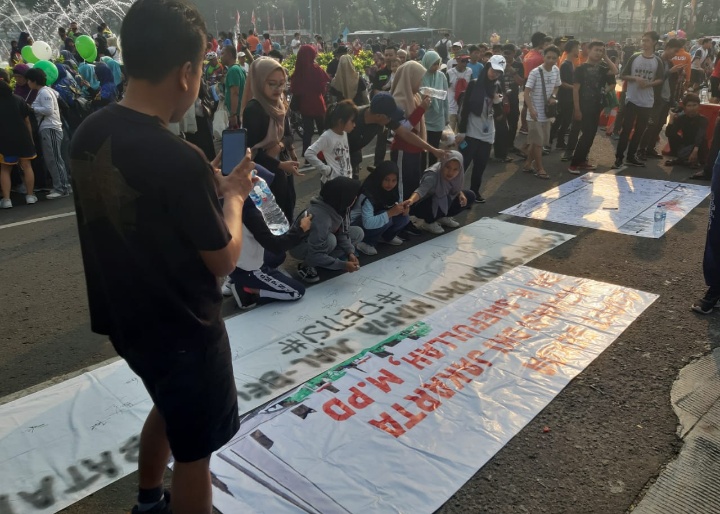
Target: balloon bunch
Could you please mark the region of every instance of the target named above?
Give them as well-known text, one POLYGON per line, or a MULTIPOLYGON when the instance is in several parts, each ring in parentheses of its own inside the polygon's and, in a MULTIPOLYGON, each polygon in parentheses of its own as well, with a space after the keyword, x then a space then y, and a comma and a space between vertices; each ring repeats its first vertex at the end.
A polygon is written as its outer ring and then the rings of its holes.
POLYGON ((501 40, 500 36, 496 33, 495 32, 491 34, 490 39, 489 39, 491 44, 499 44, 501 40))
MULTIPOLYGON (((45 72, 48 86, 54 84, 58 77, 58 70, 56 65, 50 61, 53 55, 52 49, 49 44, 43 41, 36 41, 32 45, 28 45, 22 48, 21 54, 25 62, 35 68, 41 69, 45 72)), ((80 35, 75 42, 77 52, 85 61, 94 62, 97 57, 97 48, 93 39, 87 35, 80 35)))

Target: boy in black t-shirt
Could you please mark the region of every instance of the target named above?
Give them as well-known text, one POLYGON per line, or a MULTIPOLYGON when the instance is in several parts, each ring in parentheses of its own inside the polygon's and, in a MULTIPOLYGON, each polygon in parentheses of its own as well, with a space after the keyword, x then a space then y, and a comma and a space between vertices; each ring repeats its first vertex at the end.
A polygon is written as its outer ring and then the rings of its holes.
POLYGON ((666 162, 667 165, 688 165, 695 168, 700 168, 705 161, 708 151, 706 136, 708 121, 699 111, 700 99, 696 94, 688 93, 683 100, 683 111, 679 114, 673 113, 670 124, 666 127, 666 134, 670 148, 670 153, 676 157, 666 162))
POLYGON ((254 165, 248 156, 227 178, 214 171, 200 150, 170 133, 167 124, 179 121, 198 96, 206 37, 205 23, 196 9, 178 0, 137 0, 128 11, 121 28, 124 61, 128 82, 124 99, 90 116, 79 128, 72 141, 71 164, 78 225, 93 331, 108 335, 117 352, 141 378, 154 403, 140 437, 138 504, 132 512, 162 513, 171 511, 163 490, 163 475, 172 451, 175 462, 172 484, 172 511, 176 514, 209 514, 212 510, 209 455, 228 441, 239 428, 237 399, 228 338, 220 312, 222 298, 217 279, 233 271, 241 250, 243 203, 252 186, 251 171, 254 165), (218 196, 225 198, 221 209, 218 196))

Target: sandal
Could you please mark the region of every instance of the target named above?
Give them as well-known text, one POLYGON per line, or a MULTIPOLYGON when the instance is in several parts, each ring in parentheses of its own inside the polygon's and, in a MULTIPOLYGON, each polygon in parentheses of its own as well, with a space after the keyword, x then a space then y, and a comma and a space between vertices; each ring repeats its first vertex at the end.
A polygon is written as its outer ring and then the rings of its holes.
POLYGON ((550 176, 544 171, 540 172, 536 171, 535 170, 534 175, 538 178, 548 180, 546 179, 550 179, 550 176))

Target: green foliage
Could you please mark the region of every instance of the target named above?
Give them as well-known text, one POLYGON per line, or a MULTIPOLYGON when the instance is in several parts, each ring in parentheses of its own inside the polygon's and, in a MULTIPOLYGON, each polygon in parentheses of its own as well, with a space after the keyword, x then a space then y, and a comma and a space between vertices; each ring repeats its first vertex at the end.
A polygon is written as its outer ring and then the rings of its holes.
MULTIPOLYGON (((353 63, 357 71, 362 74, 365 73, 365 69, 373 65, 373 56, 371 51, 362 51, 357 55, 353 57, 353 63)), ((316 62, 325 70, 333 57, 333 52, 325 52, 317 55, 316 62)), ((282 65, 287 71, 288 75, 292 75, 296 62, 296 55, 291 55, 283 60, 282 65)))

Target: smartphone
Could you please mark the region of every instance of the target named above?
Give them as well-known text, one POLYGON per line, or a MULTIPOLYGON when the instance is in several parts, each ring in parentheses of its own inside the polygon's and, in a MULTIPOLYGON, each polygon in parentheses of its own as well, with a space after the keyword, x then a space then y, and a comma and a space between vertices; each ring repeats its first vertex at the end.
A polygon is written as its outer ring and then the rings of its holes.
POLYGON ((459 146, 459 149, 464 150, 468 145, 469 144, 465 141, 462 141, 459 146))
POLYGON ((236 129, 234 130, 224 130, 222 134, 222 163, 221 170, 223 175, 229 175, 232 171, 242 160, 245 156, 246 148, 246 129, 236 129))

